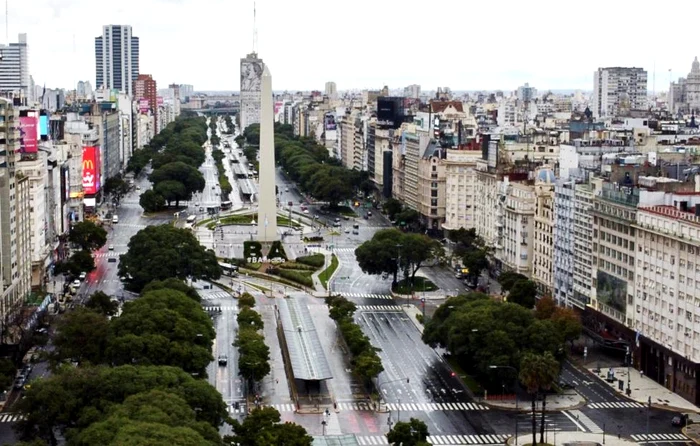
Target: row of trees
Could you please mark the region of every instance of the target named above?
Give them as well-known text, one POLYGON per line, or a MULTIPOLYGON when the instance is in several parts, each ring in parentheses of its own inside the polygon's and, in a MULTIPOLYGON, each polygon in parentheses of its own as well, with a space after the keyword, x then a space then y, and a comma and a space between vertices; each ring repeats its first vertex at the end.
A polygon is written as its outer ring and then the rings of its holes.
POLYGON ((221 189, 222 201, 226 201, 233 188, 226 174, 225 167, 223 163, 226 158, 226 156, 219 146, 219 138, 216 134, 216 117, 212 117, 212 123, 214 123, 214 127, 211 131, 212 135, 210 140, 212 144, 212 156, 215 162, 217 168, 219 185, 221 189))
POLYGON ((444 256, 444 251, 440 243, 423 234, 407 233, 394 229, 384 229, 375 233, 372 239, 361 244, 354 252, 359 265, 364 273, 376 275, 381 274, 393 277, 393 282, 397 283, 400 272, 403 280, 414 282, 413 281, 418 270, 425 262, 444 256))
POLYGON ((195 192, 202 192, 205 186, 205 180, 198 168, 205 160, 205 154, 202 146, 207 140, 207 126, 205 118, 181 115, 152 139, 148 147, 136 152, 129 161, 128 170, 138 174, 150 161, 154 170, 149 178, 154 188, 143 193, 140 198, 140 203, 144 210, 151 212, 162 210, 166 205, 170 206, 174 202, 177 207, 182 200, 190 200, 195 192))
POLYGON ((453 251, 453 256, 461 260, 463 267, 467 269, 466 280, 474 286, 478 286, 478 280, 484 270, 489 269, 488 250, 485 246, 481 237, 477 235, 474 228, 469 229, 459 228, 461 229, 449 232, 448 237, 454 244, 453 251))
POLYGON ((271 372, 270 362, 270 352, 269 347, 265 344, 262 332, 264 325, 261 316, 253 308, 255 304, 255 300, 253 296, 248 293, 243 293, 238 301, 239 313, 237 317, 238 327, 238 334, 234 344, 239 350, 239 359, 238 364, 239 370, 239 374, 246 379, 246 385, 249 389, 252 388, 252 384, 261 380, 271 372))
POLYGON ((107 231, 103 228, 90 221, 83 221, 75 224, 71 227, 68 238, 71 243, 79 248, 66 260, 56 265, 55 273, 67 273, 75 276, 83 272, 89 272, 95 269, 95 264, 92 252, 99 249, 104 246, 107 240, 107 231))
POLYGON ((344 297, 339 296, 330 296, 326 298, 326 303, 329 307, 330 318, 336 321, 338 328, 344 339, 352 355, 351 365, 353 374, 362 380, 365 386, 371 385, 372 379, 377 377, 384 369, 379 356, 377 353, 378 349, 373 346, 368 338, 362 331, 361 327, 353 321, 353 316, 357 306, 344 297))
POLYGON ((191 231, 166 224, 148 226, 135 234, 129 241, 127 253, 120 256, 119 269, 119 275, 124 278, 126 288, 135 292, 139 292, 149 283, 154 280, 165 280, 171 278, 176 278, 183 280, 190 278, 194 280, 205 279, 217 279, 221 277, 221 270, 213 250, 204 248, 191 231))
POLYGON ((230 115, 225 115, 224 118, 224 123, 226 127, 224 131, 225 134, 231 135, 234 133, 235 129, 235 125, 230 115))
POLYGON ((220 444, 218 428, 228 417, 226 406, 218 392, 205 381, 206 367, 212 360, 211 350, 215 333, 210 319, 199 304, 197 293, 178 279, 150 283, 138 300, 125 303, 120 317, 114 317, 118 307, 115 301, 100 291, 91 296, 86 306, 65 314, 57 322, 52 351, 48 354, 53 373, 50 377, 33 382, 18 405, 18 410, 25 416, 17 428, 23 440, 38 440, 56 445, 59 432, 75 445, 150 444, 220 444), (149 438, 158 438, 157 443, 149 442, 149 438))

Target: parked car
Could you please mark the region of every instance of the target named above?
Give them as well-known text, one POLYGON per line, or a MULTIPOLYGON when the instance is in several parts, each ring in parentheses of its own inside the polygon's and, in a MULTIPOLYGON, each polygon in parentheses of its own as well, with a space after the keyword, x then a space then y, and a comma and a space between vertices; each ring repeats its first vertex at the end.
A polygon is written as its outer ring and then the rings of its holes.
POLYGON ((79 288, 81 285, 81 281, 78 279, 77 279, 72 282, 71 286, 75 288, 79 288))
POLYGON ((79 276, 79 280, 85 280, 87 274, 85 273, 87 272, 81 272, 79 276))

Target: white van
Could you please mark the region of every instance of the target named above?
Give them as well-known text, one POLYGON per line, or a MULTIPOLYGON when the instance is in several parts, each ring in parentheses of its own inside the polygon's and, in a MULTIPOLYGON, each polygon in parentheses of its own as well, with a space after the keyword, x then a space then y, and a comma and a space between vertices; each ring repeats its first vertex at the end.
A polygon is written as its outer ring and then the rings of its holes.
POLYGON ((116 215, 114 215, 112 219, 112 223, 115 224, 117 224, 119 221, 119 217, 116 215))

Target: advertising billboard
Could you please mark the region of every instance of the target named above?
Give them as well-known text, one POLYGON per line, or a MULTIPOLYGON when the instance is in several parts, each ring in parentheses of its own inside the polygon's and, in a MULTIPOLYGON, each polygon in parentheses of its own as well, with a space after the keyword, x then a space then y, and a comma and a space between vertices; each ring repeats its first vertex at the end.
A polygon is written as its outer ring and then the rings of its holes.
POLYGON ((157 96, 157 105, 159 106, 163 105, 164 101, 163 97, 161 96, 157 96))
POLYGON ((395 128, 393 129, 399 128, 404 118, 403 97, 377 97, 377 125, 381 128, 395 128))
POLYGON ((328 113, 324 115, 324 122, 325 130, 328 131, 333 130, 337 130, 337 126, 334 114, 328 113))
POLYGON ((614 309, 623 313, 626 313, 627 297, 627 282, 605 272, 598 270, 597 273, 597 283, 596 287, 597 291, 597 300, 614 309))
POLYGON ((142 113, 147 113, 150 107, 149 108, 149 103, 147 99, 143 99, 143 98, 139 100, 139 112, 142 113))
POLYGON ((96 194, 98 190, 97 186, 98 180, 97 181, 98 172, 96 156, 97 148, 93 146, 83 146, 82 161, 82 185, 84 194, 88 195, 92 195, 96 194))
POLYGON ((24 116, 19 118, 20 148, 20 152, 24 154, 33 153, 38 153, 37 117, 24 116))
POLYGON ((41 115, 39 119, 39 132, 40 136, 48 136, 49 117, 46 115, 41 115))
POLYGON ((70 200, 70 193, 69 166, 65 165, 61 167, 61 192, 62 190, 61 199, 62 204, 70 200))
POLYGON ((95 149, 95 165, 96 173, 95 178, 96 186, 96 190, 99 191, 101 190, 102 178, 102 172, 103 174, 102 166, 101 151, 101 147, 97 146, 95 149))

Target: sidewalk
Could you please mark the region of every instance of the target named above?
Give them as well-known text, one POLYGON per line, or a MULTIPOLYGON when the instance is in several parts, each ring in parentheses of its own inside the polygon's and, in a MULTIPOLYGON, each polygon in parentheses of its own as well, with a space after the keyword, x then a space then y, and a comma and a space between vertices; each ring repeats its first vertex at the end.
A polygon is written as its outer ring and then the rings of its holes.
POLYGON ((607 384, 619 394, 626 397, 625 391, 620 391, 618 387, 618 380, 623 380, 625 390, 629 379, 629 386, 631 389, 631 395, 627 398, 647 405, 650 397, 652 405, 657 408, 682 412, 693 412, 700 413, 700 408, 678 395, 674 393, 655 381, 643 375, 637 370, 633 368, 629 368, 629 377, 628 376, 628 367, 602 367, 599 374, 594 371, 596 367, 587 367, 590 373, 595 376, 602 382, 607 384), (614 380, 611 384, 606 380, 609 370, 612 370, 614 374, 614 380))
MULTIPOLYGON (((574 444, 577 442, 584 442, 587 444, 604 444, 607 446, 638 446, 637 442, 617 437, 617 435, 607 434, 600 434, 577 432, 561 432, 553 431, 545 434, 545 441, 551 444, 574 444)), ((520 435, 516 438, 512 437, 507 440, 507 445, 524 445, 532 442, 532 433, 525 435, 520 435)), ((536 434, 537 441, 539 441, 539 433, 536 434)))

